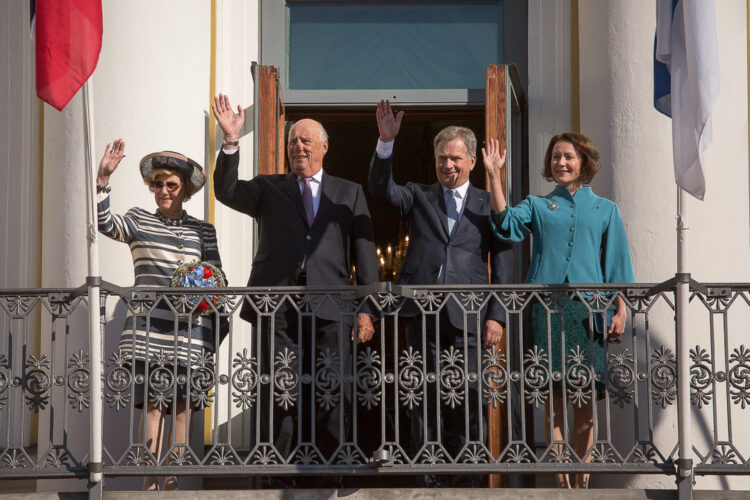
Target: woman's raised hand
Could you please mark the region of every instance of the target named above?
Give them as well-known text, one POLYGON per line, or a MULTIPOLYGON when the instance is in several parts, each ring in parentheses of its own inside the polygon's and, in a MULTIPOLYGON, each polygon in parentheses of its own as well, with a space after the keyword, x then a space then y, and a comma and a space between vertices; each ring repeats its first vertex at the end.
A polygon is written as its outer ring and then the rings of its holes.
POLYGON ((217 122, 222 130, 226 141, 238 141, 245 121, 244 109, 239 104, 237 107, 237 114, 233 112, 228 96, 224 94, 220 94, 215 97, 212 105, 212 109, 216 118, 217 122))
POLYGON ((503 192, 502 179, 502 170, 505 165, 506 153, 504 149, 500 155, 499 141, 493 138, 488 141, 487 146, 482 148, 483 160, 489 179, 491 205, 494 212, 502 212, 506 207, 506 199, 503 192))
POLYGON ((504 167, 506 158, 506 152, 504 149, 500 155, 499 141, 493 138, 488 141, 487 146, 482 148, 483 160, 486 171, 491 178, 500 177, 502 168, 504 167))
POLYGON ((97 184, 101 185, 105 185, 109 183, 109 178, 117 168, 120 162, 125 156, 125 144, 124 140, 120 138, 115 140, 113 143, 109 143, 100 162, 97 177, 97 184))

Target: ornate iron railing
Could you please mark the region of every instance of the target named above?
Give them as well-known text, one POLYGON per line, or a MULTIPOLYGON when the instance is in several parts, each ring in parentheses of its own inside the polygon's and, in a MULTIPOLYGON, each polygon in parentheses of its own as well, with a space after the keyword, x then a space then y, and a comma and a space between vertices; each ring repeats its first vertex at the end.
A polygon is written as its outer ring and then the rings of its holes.
MULTIPOLYGON (((220 291, 104 287, 101 310, 103 342, 103 394, 92 394, 86 297, 73 290, 0 290, 0 473, 3 478, 85 477, 88 473, 89 409, 93 398, 102 398, 104 409, 103 474, 107 476, 183 474, 188 475, 462 475, 561 472, 677 474, 677 367, 673 291, 649 285, 547 286, 400 287, 386 283, 369 287, 329 289, 299 288, 231 288, 220 291), (177 329, 192 332, 197 304, 204 299, 213 302, 210 316, 219 351, 186 349, 194 354, 181 366, 177 348, 159 350, 140 366, 120 341, 126 314, 148 321, 168 314, 177 329), (191 403, 188 420, 206 420, 207 438, 150 452, 141 432, 143 410, 134 404, 139 397, 168 413, 175 412, 182 390, 191 403), (501 344, 485 348, 471 341, 483 327, 482 313, 490 308, 499 313, 508 330, 501 344), (594 429, 594 443, 581 454, 570 444, 573 409, 589 413, 594 429), (629 313, 625 334, 615 342, 601 326, 605 314, 621 297, 629 313), (351 328, 363 312, 373 317, 375 336, 365 344, 352 343, 351 328), (546 417, 566 407, 562 439, 548 442, 546 417), (580 332, 561 321, 560 315, 579 314, 580 332), (568 350, 563 337, 582 334, 583 342, 568 350), (242 305, 257 324, 252 330, 239 316, 242 305), (461 329, 451 331, 450 314, 460 319, 461 329), (602 347, 602 359, 592 361, 596 344, 602 347), (492 420, 500 424, 495 437, 488 429, 492 420)), ((741 430, 750 405, 750 348, 745 346, 750 307, 750 284, 703 285, 691 291, 690 379, 695 474, 750 474, 750 439, 741 430)))

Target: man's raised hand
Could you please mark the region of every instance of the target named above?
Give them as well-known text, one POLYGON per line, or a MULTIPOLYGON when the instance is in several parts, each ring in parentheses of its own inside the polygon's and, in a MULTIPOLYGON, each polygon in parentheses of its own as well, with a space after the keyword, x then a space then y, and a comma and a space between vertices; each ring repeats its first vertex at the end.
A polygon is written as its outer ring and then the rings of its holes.
POLYGON ((398 133, 404 113, 402 110, 395 117, 391 108, 389 100, 382 100, 377 104, 376 116, 381 142, 389 142, 393 141, 398 133))
POLYGON ((228 96, 224 94, 220 94, 215 97, 212 105, 212 109, 219 125, 223 132, 225 140, 230 141, 238 141, 245 121, 244 110, 239 104, 237 107, 237 114, 233 112, 228 96))

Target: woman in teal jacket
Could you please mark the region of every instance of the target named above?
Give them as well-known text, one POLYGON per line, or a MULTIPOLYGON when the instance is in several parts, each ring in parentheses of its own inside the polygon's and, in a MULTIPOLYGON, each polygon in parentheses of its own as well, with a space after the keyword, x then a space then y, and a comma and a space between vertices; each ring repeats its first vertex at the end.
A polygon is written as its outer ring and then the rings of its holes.
MULTIPOLYGON (((547 180, 556 182, 557 187, 547 196, 530 196, 515 207, 507 206, 501 183, 501 171, 505 162, 505 152, 500 153, 498 141, 493 139, 483 148, 484 164, 489 176, 493 212, 490 218, 495 235, 505 242, 519 242, 529 235, 533 235, 532 259, 526 282, 543 284, 584 283, 631 283, 635 281, 626 235, 618 207, 614 202, 595 195, 588 184, 599 170, 599 153, 588 138, 581 134, 569 132, 556 135, 551 140, 546 151, 543 175, 547 180)), ((531 321, 535 344, 549 356, 551 372, 562 372, 562 357, 567 357, 564 374, 573 366, 571 353, 582 353, 595 372, 604 375, 603 321, 600 317, 591 322, 588 307, 579 300, 572 300, 565 308, 561 327, 560 314, 551 314, 548 328, 548 310, 539 302, 533 304, 531 321), (597 333, 592 336, 590 330, 591 323, 597 333), (561 345, 564 336, 564 351, 561 345)), ((578 457, 590 461, 590 449, 593 443, 593 414, 595 407, 590 396, 586 397, 572 397, 574 413, 573 448, 578 457)), ((545 428, 549 434, 549 419, 551 414, 554 423, 552 437, 553 442, 564 442, 563 422, 564 406, 563 383, 553 384, 552 409, 548 405, 545 412, 547 419, 545 428)), ((616 310, 606 323, 607 337, 616 339, 625 331, 626 309, 624 301, 618 296, 616 310)), ((557 474, 559 487, 587 487, 589 474, 557 474)), ((604 396, 604 383, 597 380, 596 386, 599 399, 604 396)))

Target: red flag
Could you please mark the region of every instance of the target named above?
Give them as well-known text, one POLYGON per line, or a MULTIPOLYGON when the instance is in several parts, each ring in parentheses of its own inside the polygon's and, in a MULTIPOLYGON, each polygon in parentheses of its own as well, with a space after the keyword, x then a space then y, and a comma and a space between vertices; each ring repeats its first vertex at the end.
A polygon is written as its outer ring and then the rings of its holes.
POLYGON ((37 0, 35 22, 36 38, 36 87, 38 97, 61 111, 91 75, 97 64, 102 42, 102 17, 101 0, 37 0))

